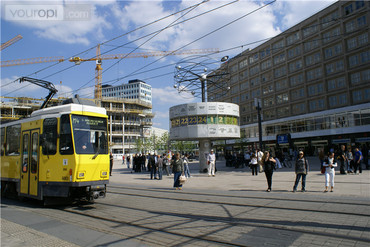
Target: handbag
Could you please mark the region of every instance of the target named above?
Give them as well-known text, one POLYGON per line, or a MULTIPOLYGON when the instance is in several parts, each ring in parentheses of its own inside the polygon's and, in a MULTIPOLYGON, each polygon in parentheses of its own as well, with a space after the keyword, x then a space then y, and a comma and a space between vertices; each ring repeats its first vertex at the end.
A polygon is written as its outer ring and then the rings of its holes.
POLYGON ((186 179, 185 175, 181 175, 179 178, 179 182, 182 186, 183 183, 184 185, 185 183, 187 179, 186 179))
POLYGON ((259 165, 259 173, 265 172, 264 171, 263 167, 260 163, 259 165))
POLYGON ((324 167, 323 165, 321 169, 321 174, 324 174, 326 169, 325 165, 324 167))

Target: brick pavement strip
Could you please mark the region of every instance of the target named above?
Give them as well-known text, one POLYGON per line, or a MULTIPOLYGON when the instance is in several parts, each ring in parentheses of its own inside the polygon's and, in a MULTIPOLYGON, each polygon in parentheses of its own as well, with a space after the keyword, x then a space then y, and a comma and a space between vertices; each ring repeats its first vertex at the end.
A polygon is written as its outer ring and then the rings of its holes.
MULTIPOLYGON (((183 191, 172 191, 173 177, 164 176, 164 180, 150 180, 148 173, 131 173, 120 164, 115 166, 108 190, 108 197, 98 201, 86 211, 98 218, 92 217, 81 222, 79 217, 68 216, 68 212, 58 212, 58 216, 53 209, 28 209, 40 214, 78 225, 82 227, 117 235, 122 238, 140 240, 151 246, 169 246, 173 245, 194 246, 212 246, 214 243, 168 233, 184 234, 190 236, 231 242, 235 244, 257 246, 264 244, 284 246, 364 246, 364 241, 356 241, 356 238, 365 240, 369 238, 370 172, 365 170, 361 175, 336 176, 335 193, 323 193, 324 177, 315 170, 315 162, 310 162, 312 169, 307 178, 307 193, 291 193, 295 176, 292 170, 278 170, 273 177, 273 192, 266 194, 266 180, 264 174, 253 177, 247 169, 239 170, 222 166, 222 162, 218 164, 219 170, 216 177, 210 177, 197 173, 196 163, 191 165, 193 177, 186 182, 183 191), (125 186, 123 193, 114 193, 121 191, 114 186, 125 186), (111 221, 100 221, 99 217, 110 217, 111 221), (333 236, 343 236, 343 239, 333 236)), ((17 241, 18 235, 7 235, 17 241)), ((76 208, 76 213, 81 210, 76 208)))
POLYGON ((78 245, 73 244, 50 235, 35 230, 31 228, 20 225, 4 219, 1 219, 1 246, 23 247, 27 246, 28 247, 43 247, 41 246, 50 247, 78 247, 78 245))

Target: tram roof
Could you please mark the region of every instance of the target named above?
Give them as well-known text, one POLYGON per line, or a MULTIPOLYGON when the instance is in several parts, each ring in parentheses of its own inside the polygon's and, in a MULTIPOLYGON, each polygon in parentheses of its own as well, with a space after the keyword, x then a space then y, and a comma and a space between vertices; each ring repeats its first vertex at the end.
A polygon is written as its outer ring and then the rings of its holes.
POLYGON ((50 114, 58 114, 74 112, 89 112, 101 114, 106 115, 106 109, 104 108, 95 106, 78 104, 68 104, 64 105, 56 106, 53 107, 37 110, 31 113, 31 117, 50 114))

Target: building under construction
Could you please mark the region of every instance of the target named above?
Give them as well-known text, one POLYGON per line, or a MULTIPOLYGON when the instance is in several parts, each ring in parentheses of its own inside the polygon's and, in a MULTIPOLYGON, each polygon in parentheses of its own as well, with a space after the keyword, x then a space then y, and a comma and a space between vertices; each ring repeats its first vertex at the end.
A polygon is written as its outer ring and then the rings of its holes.
MULTIPOLYGON (((103 97, 102 99, 83 99, 95 102, 96 105, 103 107, 107 110, 110 148, 114 154, 124 154, 137 152, 136 145, 138 139, 149 137, 152 124, 152 120, 154 116, 152 113, 152 104, 138 99, 128 99, 103 97)), ((1 123, 17 120, 25 117, 29 117, 32 112, 40 108, 44 100, 45 99, 40 99, 21 97, 1 97, 0 110, 0 119, 1 123)), ((67 98, 59 98, 57 99, 51 99, 48 105, 48 107, 61 104, 67 98)))

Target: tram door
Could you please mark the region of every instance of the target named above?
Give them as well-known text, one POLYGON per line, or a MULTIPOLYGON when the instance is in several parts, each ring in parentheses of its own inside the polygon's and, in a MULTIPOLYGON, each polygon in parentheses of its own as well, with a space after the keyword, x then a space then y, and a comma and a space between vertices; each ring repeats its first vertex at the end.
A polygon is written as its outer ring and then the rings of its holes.
POLYGON ((24 131, 22 135, 23 136, 22 149, 22 155, 21 176, 20 193, 28 195, 37 196, 38 186, 38 179, 39 157, 39 130, 33 130, 29 131, 24 131))

